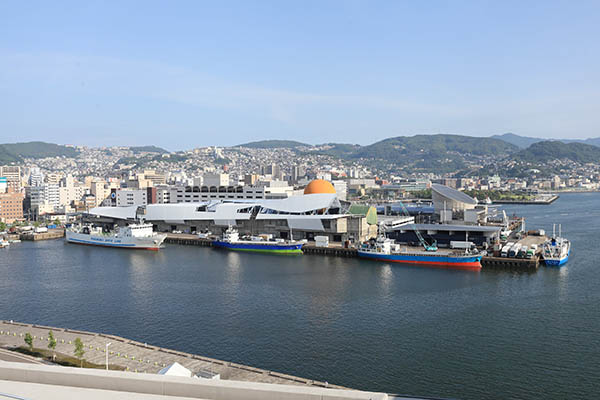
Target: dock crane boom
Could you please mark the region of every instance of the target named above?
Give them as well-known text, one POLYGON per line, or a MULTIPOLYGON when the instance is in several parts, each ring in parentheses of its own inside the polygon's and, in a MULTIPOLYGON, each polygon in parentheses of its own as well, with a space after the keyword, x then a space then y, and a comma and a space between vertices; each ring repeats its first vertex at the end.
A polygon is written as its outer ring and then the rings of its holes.
MULTIPOLYGON (((420 232, 416 227, 414 223, 411 224, 411 225, 420 243, 424 248, 427 251, 437 251, 438 249, 437 245, 437 241, 434 240, 431 244, 427 243, 420 232)), ((403 212, 405 216, 410 217, 410 214, 407 209, 401 201, 397 202, 399 203, 403 212)))

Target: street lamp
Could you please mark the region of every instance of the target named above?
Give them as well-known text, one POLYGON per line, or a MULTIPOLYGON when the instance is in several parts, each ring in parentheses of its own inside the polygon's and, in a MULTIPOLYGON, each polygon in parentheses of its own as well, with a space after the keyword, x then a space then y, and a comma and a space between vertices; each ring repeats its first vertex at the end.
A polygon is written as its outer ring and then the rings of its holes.
POLYGON ((109 367, 108 362, 108 348, 112 343, 110 342, 108 343, 107 343, 105 347, 106 347, 105 351, 106 355, 106 369, 108 372, 109 367))

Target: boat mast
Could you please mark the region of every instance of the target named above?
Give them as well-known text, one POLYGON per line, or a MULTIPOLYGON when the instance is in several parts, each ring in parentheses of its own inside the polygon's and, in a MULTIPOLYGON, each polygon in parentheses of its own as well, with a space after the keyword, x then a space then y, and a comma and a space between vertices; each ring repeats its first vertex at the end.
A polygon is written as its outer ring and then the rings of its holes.
POLYGON ((557 236, 561 237, 561 224, 559 224, 559 235, 557 236))

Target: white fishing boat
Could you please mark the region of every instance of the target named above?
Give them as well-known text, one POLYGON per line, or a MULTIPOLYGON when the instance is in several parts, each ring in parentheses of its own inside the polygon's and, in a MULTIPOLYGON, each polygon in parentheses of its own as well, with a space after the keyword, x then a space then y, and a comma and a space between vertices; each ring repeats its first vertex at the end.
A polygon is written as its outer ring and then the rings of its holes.
POLYGON ((556 227, 557 226, 553 225, 553 235, 550 240, 546 241, 542 246, 542 254, 545 264, 551 266, 562 266, 567 262, 570 254, 570 249, 571 245, 569 240, 561 237, 561 225, 559 225, 559 233, 557 237, 555 233, 556 227))

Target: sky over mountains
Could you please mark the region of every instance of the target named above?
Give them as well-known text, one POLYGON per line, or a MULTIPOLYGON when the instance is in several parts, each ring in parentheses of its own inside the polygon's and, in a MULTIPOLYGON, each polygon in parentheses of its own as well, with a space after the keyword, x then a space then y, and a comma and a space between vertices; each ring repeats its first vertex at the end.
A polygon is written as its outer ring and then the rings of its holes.
POLYGON ((366 144, 389 137, 427 133, 450 133, 484 136, 508 131, 539 138, 586 138, 599 136, 600 58, 597 49, 599 2, 546 2, 456 3, 312 1, 299 3, 263 2, 204 3, 183 1, 172 4, 153 2, 3 4, 0 9, 5 17, 0 32, 0 142, 36 140, 93 145, 120 145, 153 144, 174 150, 203 145, 232 145, 259 139, 287 139, 310 143, 339 142, 366 144))

